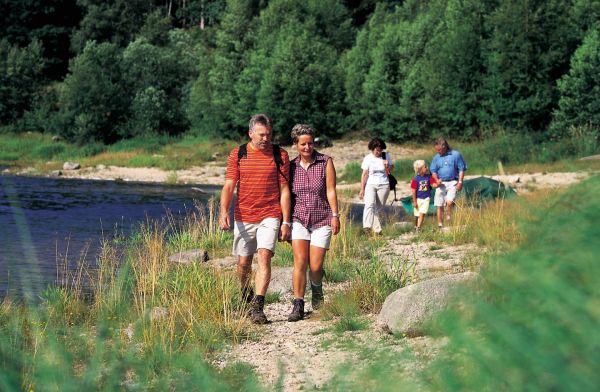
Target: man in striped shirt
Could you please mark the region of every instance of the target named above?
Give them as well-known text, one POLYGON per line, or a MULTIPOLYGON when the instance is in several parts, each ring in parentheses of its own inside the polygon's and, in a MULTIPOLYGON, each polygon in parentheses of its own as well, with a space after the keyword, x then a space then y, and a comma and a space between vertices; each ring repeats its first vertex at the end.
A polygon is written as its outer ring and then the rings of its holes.
POLYGON ((225 183, 222 190, 220 208, 220 227, 225 230, 229 230, 231 226, 229 208, 237 185, 237 197, 234 210, 234 232, 233 255, 238 257, 237 269, 240 279, 243 298, 250 303, 250 316, 253 323, 264 324, 268 321, 264 313, 264 300, 271 274, 271 262, 277 239, 286 240, 290 238, 290 220, 291 198, 288 184, 289 172, 289 156, 285 150, 280 149, 280 159, 275 160, 272 142, 272 120, 263 113, 251 117, 249 128, 250 141, 245 147, 245 154, 240 154, 240 147, 233 149, 229 155, 225 183), (255 278, 255 297, 249 287, 253 253, 258 253, 258 266, 255 278), (280 168, 277 161, 281 163, 280 168))

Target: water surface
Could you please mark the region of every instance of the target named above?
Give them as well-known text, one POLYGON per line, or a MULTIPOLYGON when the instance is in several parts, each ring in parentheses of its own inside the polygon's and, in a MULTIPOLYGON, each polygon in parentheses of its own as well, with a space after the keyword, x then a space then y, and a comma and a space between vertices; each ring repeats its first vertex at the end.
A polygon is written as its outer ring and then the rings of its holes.
POLYGON ((20 292, 25 288, 29 288, 35 293, 39 293, 45 285, 56 280, 57 265, 62 265, 65 261, 72 263, 83 258, 93 263, 102 238, 111 239, 116 235, 127 236, 143 222, 163 219, 168 212, 181 217, 194 208, 194 200, 204 202, 219 187, 213 186, 201 186, 208 193, 202 193, 192 190, 190 186, 172 186, 157 184, 7 176, 0 176, 0 297, 10 291, 20 292))

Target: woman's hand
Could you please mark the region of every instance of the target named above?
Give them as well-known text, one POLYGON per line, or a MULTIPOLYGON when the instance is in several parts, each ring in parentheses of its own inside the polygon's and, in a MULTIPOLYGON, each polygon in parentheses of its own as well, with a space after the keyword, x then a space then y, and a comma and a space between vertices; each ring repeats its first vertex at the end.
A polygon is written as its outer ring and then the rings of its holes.
POLYGON ((333 235, 337 235, 339 233, 340 229, 340 218, 338 217, 332 217, 331 223, 331 227, 333 235))
POLYGON ((365 193, 364 189, 361 189, 359 193, 359 199, 362 199, 360 200, 364 199, 364 193, 365 193))

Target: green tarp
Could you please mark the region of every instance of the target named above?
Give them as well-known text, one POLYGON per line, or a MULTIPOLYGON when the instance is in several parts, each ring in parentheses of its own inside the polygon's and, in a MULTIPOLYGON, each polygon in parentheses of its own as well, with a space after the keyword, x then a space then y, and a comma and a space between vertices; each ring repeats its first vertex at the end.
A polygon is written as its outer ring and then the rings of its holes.
MULTIPOLYGON (((514 196, 516 194, 515 190, 505 185, 501 182, 500 182, 484 176, 472 179, 465 180, 463 184, 463 188, 457 197, 465 197, 468 203, 472 203, 479 206, 481 202, 491 200, 498 198, 505 198, 514 196)), ((409 215, 413 215, 412 196, 408 196, 400 199, 403 207, 409 215)), ((433 189, 428 214, 435 214, 436 208, 433 204, 435 189, 433 189)))

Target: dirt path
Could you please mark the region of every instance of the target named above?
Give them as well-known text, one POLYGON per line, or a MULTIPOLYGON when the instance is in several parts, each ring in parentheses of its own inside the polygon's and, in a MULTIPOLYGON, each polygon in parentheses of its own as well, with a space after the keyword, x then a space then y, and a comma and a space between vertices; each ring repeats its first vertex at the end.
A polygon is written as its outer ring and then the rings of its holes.
MULTIPOLYGON (((291 310, 291 293, 286 293, 280 301, 266 306, 265 313, 271 322, 267 325, 250 327, 255 338, 231 347, 218 354, 212 363, 221 368, 231 363, 241 362, 249 364, 255 369, 261 382, 266 388, 287 391, 296 391, 324 387, 346 365, 352 367, 354 376, 381 353, 409 353, 413 355, 398 358, 412 358, 401 363, 408 376, 433 358, 445 340, 428 337, 397 338, 385 332, 376 324, 377 314, 369 314, 360 318, 366 328, 356 331, 335 332, 339 319, 326 319, 318 312, 310 313, 306 319, 295 323, 287 322, 287 316, 291 310)), ((481 250, 472 245, 453 246, 442 249, 433 242, 414 242, 414 233, 408 233, 389 241, 378 256, 391 268, 397 267, 399 262, 409 275, 408 280, 412 283, 444 274, 460 272, 473 265, 472 258, 481 254, 481 250)), ((335 291, 343 291, 347 284, 325 284, 326 302, 335 291)), ((307 311, 312 310, 308 300, 307 311)))

